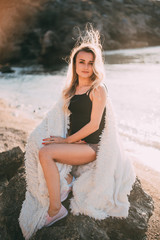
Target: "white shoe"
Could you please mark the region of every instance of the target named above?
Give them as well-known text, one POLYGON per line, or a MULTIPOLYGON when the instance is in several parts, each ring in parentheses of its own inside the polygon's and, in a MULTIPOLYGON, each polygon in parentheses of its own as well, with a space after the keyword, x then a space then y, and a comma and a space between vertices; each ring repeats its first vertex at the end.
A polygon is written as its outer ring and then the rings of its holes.
POLYGON ((61 202, 65 201, 68 197, 69 193, 72 191, 72 187, 75 180, 75 179, 74 175, 70 184, 68 184, 69 188, 68 191, 66 191, 62 192, 61 197, 61 202))
POLYGON ((48 213, 47 215, 45 225, 45 227, 49 227, 50 226, 56 222, 67 216, 68 212, 66 208, 65 208, 62 204, 61 207, 59 211, 55 216, 51 217, 50 217, 48 213))

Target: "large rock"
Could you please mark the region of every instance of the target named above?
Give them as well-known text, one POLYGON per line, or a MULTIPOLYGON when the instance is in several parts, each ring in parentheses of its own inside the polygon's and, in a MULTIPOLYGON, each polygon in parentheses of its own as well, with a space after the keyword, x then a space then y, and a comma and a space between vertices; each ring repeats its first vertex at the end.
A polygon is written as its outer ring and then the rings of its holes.
POLYGON ((3 189, 3 193, 0 196, 0 240, 20 240, 24 239, 22 235, 21 230, 19 226, 18 219, 20 211, 24 198, 26 189, 26 185, 24 175, 24 166, 21 166, 15 176, 11 178, 7 186, 3 189))
POLYGON ((22 151, 19 147, 16 147, 8 151, 0 153, 0 179, 5 177, 9 180, 14 176, 20 166, 22 165, 24 153, 22 151))
MULTIPOLYGON (((56 224, 48 229, 44 228, 38 231, 36 235, 31 240, 42 240, 46 236, 48 240, 54 239, 59 240, 63 240, 71 239, 75 240, 79 239, 84 240, 92 239, 97 240, 101 239, 102 240, 140 240, 144 239, 148 224, 149 219, 152 214, 153 208, 153 203, 152 198, 145 193, 141 187, 140 181, 137 179, 131 192, 129 198, 131 205, 128 218, 126 219, 111 218, 111 217, 101 221, 97 221, 87 216, 82 215, 78 216, 74 216, 71 214, 62 222, 56 224)), ((66 207, 68 207, 69 203, 67 200, 66 207)))
MULTIPOLYGON (((40 240, 44 239, 53 240, 79 240, 77 239, 86 240, 92 239, 97 240, 141 240, 145 238, 145 232, 147 231, 148 221, 153 211, 153 202, 151 197, 144 192, 142 188, 139 180, 137 179, 130 194, 129 199, 131 204, 128 218, 126 219, 111 218, 111 217, 101 221, 95 220, 94 219, 84 215, 74 216, 69 212, 69 215, 64 219, 58 222, 52 226, 48 228, 43 228, 36 233, 30 240, 40 240)), ((6 185, 0 197, 0 240, 22 240, 23 238, 18 222, 19 213, 25 196, 26 187, 24 166, 23 163, 15 174, 9 181, 6 185)), ((69 208, 69 199, 64 202, 65 207, 69 208)))

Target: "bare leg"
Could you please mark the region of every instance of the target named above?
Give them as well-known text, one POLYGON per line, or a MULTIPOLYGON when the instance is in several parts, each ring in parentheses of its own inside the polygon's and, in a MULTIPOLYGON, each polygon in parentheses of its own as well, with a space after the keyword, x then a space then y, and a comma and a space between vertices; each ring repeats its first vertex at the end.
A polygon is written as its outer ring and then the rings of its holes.
POLYGON ((44 174, 49 194, 50 203, 48 211, 49 216, 53 216, 57 214, 60 209, 61 205, 60 196, 60 178, 58 169, 55 162, 54 162, 50 156, 46 155, 45 156, 41 150, 39 153, 39 158, 44 174))
MULTIPOLYGON (((79 165, 87 163, 92 161, 96 159, 96 155, 93 149, 91 148, 86 144, 49 144, 49 145, 42 147, 39 152, 39 158, 44 174, 45 179, 46 181, 49 194, 50 204, 48 212, 50 216, 53 216, 58 213, 59 210, 61 206, 60 193, 60 178, 58 169, 55 162, 56 161, 67 164, 72 165, 79 165)), ((71 182, 71 178, 72 177, 68 176, 68 182, 71 182)))
POLYGON ((44 146, 41 150, 45 152, 45 155, 51 156, 51 158, 58 162, 71 165, 80 165, 88 163, 95 160, 96 158, 96 154, 94 150, 89 146, 86 144, 80 144, 76 143, 74 144, 51 144, 44 146))

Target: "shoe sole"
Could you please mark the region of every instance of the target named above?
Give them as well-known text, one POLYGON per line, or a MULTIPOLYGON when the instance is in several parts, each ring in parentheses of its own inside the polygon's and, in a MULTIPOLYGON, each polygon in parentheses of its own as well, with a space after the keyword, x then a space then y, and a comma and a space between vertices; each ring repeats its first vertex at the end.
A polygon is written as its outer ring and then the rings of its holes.
POLYGON ((64 218, 68 215, 68 211, 66 211, 66 213, 62 216, 60 218, 56 219, 44 227, 48 227, 52 225, 58 221, 64 218))

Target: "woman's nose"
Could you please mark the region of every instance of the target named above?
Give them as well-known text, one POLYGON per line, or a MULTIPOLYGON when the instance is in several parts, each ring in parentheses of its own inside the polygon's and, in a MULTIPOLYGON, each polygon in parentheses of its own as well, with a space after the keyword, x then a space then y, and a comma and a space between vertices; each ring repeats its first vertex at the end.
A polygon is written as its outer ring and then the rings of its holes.
POLYGON ((88 64, 85 64, 85 69, 88 69, 88 64))

